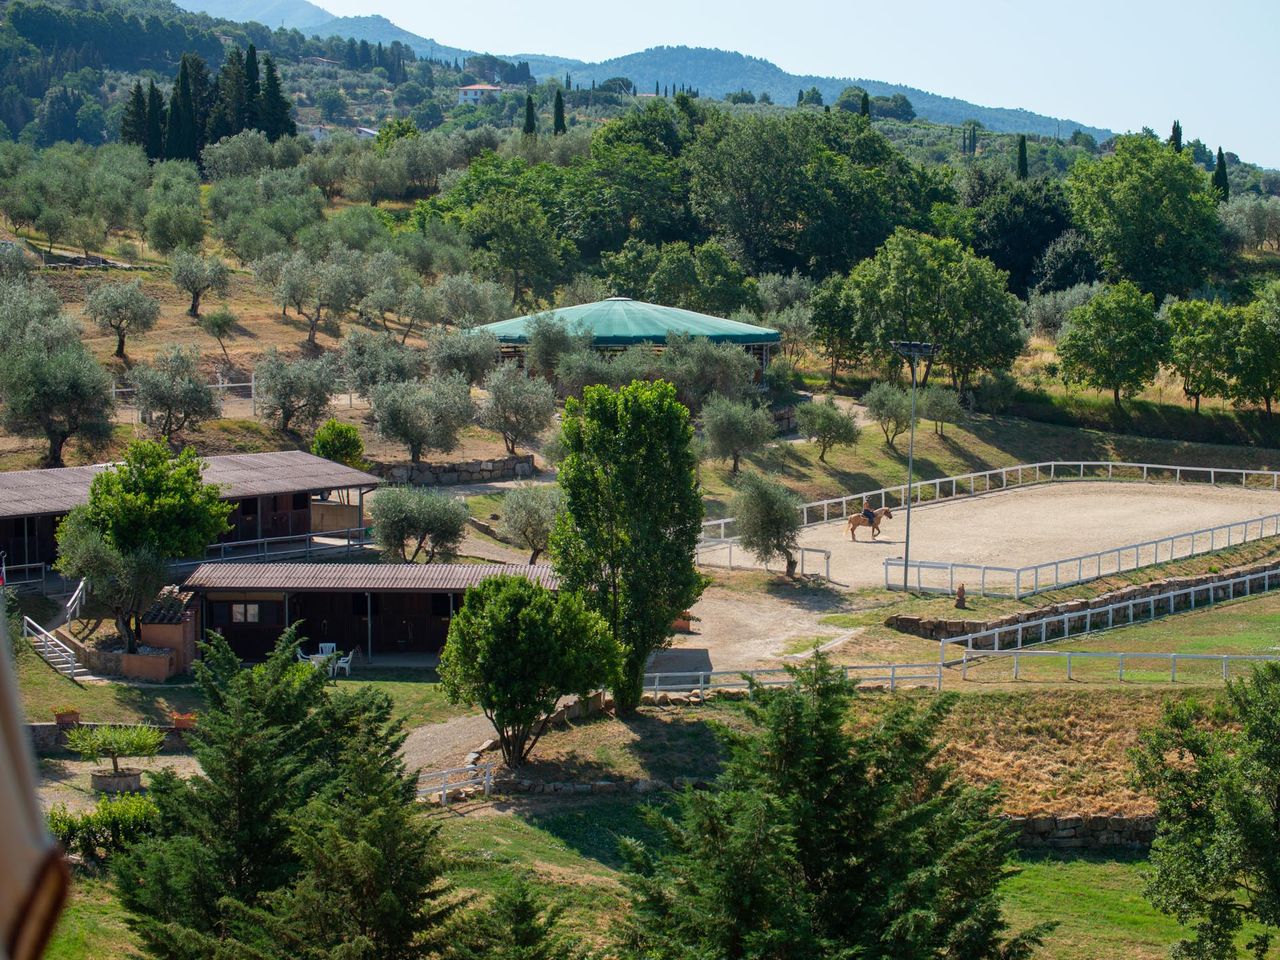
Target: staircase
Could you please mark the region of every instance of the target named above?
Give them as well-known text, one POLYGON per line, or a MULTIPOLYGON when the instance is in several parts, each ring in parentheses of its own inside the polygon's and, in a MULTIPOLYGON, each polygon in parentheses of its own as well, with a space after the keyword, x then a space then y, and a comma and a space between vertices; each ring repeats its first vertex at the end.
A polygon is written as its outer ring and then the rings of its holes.
POLYGON ((91 676, 90 671, 77 661, 73 650, 59 639, 55 634, 43 628, 28 617, 23 617, 23 633, 37 653, 57 672, 74 681, 91 676))

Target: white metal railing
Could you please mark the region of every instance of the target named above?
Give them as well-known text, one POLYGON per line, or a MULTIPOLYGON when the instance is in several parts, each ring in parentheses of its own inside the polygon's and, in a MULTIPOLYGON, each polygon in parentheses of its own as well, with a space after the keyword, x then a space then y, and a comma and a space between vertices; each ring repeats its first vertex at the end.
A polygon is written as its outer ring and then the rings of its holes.
POLYGON ((438 796, 442 806, 448 806, 450 794, 469 787, 482 787, 485 796, 490 796, 492 789, 495 764, 491 762, 482 764, 473 764, 462 767, 444 770, 420 773, 417 788, 417 797, 425 801, 438 796))
MULTIPOLYGON (((731 572, 734 568, 734 549, 736 544, 740 552, 748 553, 734 537, 725 539, 702 539, 695 545, 695 562, 700 565, 717 566, 726 566, 731 572), (714 563, 709 557, 721 550, 728 551, 725 564, 714 563)), ((823 578, 831 582, 830 570, 831 550, 813 547, 795 547, 799 555, 798 569, 801 576, 806 575, 806 555, 813 554, 822 562, 823 578)), ((750 566, 739 562, 739 568, 750 566)), ((769 565, 765 564, 765 569, 770 570, 769 565)))
MULTIPOLYGON (((643 690, 650 693, 669 692, 698 692, 704 694, 711 689, 747 689, 753 684, 761 686, 787 686, 794 682, 794 676, 784 669, 756 669, 741 671, 663 672, 646 674, 643 679, 643 690)), ((891 691, 903 684, 919 685, 924 682, 941 690, 943 665, 940 661, 927 663, 884 663, 845 665, 839 667, 845 679, 861 683, 886 683, 891 691)))
POLYGON ((374 542, 367 527, 330 531, 322 531, 279 537, 227 542, 209 545, 204 558, 175 561, 169 565, 173 572, 189 571, 203 563, 269 561, 289 559, 310 559, 314 557, 332 557, 336 554, 348 555, 374 542))
POLYGON ((82 579, 74 592, 64 606, 64 621, 72 621, 78 618, 88 595, 89 589, 89 583, 87 579, 82 579))
POLYGON ((966 648, 963 652, 961 663, 962 679, 968 679, 968 671, 971 663, 979 664, 988 660, 1012 660, 1012 679, 1021 679, 1021 661, 1026 658, 1046 658, 1065 662, 1065 679, 1073 680, 1073 661, 1088 660, 1110 660, 1117 663, 1119 680, 1124 682, 1126 666, 1143 661, 1164 661, 1168 663, 1169 682, 1177 682, 1178 663, 1207 663, 1219 665, 1223 681, 1230 679, 1230 664, 1237 662, 1280 662, 1280 655, 1206 654, 1125 651, 1121 652, 1099 651, 1018 650, 1000 652, 971 650, 966 648))
POLYGON ((22 626, 24 636, 28 638, 33 648, 53 669, 71 679, 75 679, 78 665, 74 651, 51 632, 42 627, 28 616, 24 616, 22 626))
MULTIPOLYGON (((1223 524, 1057 560, 1017 567, 920 560, 909 561, 916 592, 954 593, 958 582, 963 582, 984 596, 1008 596, 1019 598, 1086 582, 1106 576, 1200 555, 1270 537, 1280 536, 1280 514, 1223 524)), ((901 590, 904 561, 899 557, 884 560, 885 589, 901 590)))
POLYGON ((1191 610, 1268 591, 1280 584, 1280 571, 1268 570, 1220 581, 1182 588, 1144 598, 1095 607, 1090 607, 1016 624, 970 633, 940 641, 940 660, 945 660, 947 647, 958 645, 966 649, 995 652, 1021 650, 1026 644, 1040 644, 1154 620, 1178 612, 1179 607, 1191 610))
MULTIPOLYGON (((1130 480, 1210 483, 1233 482, 1248 486, 1252 480, 1257 485, 1280 491, 1280 471, 1216 467, 1199 467, 1119 461, 1046 461, 1037 463, 1021 464, 929 480, 914 481, 909 488, 906 483, 804 504, 799 508, 803 526, 847 518, 850 502, 860 508, 863 498, 878 507, 905 505, 909 493, 912 504, 977 495, 999 490, 1048 482, 1075 480, 1130 480)), ((704 536, 723 540, 732 536, 729 529, 734 517, 703 521, 704 536)))

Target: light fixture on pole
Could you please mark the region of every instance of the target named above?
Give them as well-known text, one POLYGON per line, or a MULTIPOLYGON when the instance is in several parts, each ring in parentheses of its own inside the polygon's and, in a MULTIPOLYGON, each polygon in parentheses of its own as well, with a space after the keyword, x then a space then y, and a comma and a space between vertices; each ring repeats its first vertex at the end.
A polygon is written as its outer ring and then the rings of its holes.
POLYGON ((908 361, 911 372, 911 402, 907 484, 906 489, 906 529, 904 541, 903 574, 903 589, 906 593, 909 588, 909 564, 911 521, 913 470, 914 438, 916 415, 917 365, 920 360, 932 358, 935 354, 935 345, 927 342, 902 340, 893 342, 894 349, 908 361))

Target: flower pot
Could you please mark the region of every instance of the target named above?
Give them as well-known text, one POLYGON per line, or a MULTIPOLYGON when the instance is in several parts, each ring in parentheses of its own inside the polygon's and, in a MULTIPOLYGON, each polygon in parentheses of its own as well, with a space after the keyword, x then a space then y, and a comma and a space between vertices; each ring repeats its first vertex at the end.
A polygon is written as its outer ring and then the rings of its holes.
POLYGON ((112 794, 116 793, 137 792, 142 789, 141 780, 142 770, 138 768, 123 768, 117 773, 110 768, 91 771, 91 787, 100 792, 112 794))
POLYGON ((692 631, 693 614, 689 611, 684 611, 674 620, 671 626, 672 631, 677 632, 683 632, 688 633, 692 631))
POLYGON ((54 716, 55 722, 60 726, 72 726, 77 725, 80 721, 80 714, 78 710, 66 710, 62 711, 55 711, 54 716))
POLYGON ((188 730, 196 728, 197 715, 194 713, 172 713, 171 718, 173 728, 177 730, 188 730))

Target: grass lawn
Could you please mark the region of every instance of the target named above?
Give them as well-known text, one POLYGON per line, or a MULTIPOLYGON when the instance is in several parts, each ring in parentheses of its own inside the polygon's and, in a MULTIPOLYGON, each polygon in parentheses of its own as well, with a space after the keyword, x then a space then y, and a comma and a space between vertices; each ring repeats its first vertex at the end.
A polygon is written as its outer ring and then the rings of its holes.
POLYGON ((452 705, 448 701, 434 669, 364 667, 356 669, 351 677, 339 676, 335 681, 339 689, 367 684, 392 698, 396 717, 404 720, 406 729, 439 722, 475 712, 473 708, 452 705))
POLYGON ((125 912, 116 898, 109 880, 76 870, 73 875, 70 897, 45 954, 45 960, 116 960, 140 956, 134 949, 136 939, 125 923, 125 912))

